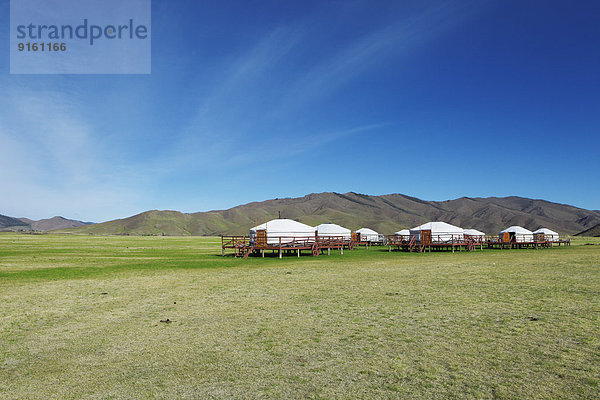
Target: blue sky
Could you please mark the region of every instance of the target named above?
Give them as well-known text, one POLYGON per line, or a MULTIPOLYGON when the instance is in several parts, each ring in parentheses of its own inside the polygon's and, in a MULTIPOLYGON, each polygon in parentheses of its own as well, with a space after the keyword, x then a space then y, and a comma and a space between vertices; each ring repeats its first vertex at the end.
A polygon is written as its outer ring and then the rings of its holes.
POLYGON ((148 75, 9 75, 9 1, 0 0, 0 214, 38 219, 59 215, 96 222, 129 216, 150 209, 172 209, 189 212, 223 209, 248 202, 326 191, 378 194, 402 193, 428 200, 443 200, 466 196, 526 196, 600 210, 600 156, 600 3, 596 1, 303 1, 152 1, 152 73, 148 75))

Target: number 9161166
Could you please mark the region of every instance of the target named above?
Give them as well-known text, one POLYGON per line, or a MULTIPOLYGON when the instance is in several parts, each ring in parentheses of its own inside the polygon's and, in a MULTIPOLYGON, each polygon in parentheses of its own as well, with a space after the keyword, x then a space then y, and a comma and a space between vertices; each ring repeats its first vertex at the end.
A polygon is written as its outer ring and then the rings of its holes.
POLYGON ((66 43, 56 43, 48 42, 32 43, 28 42, 26 43, 18 43, 17 47, 18 51, 37 52, 39 51, 44 52, 44 51, 51 52, 63 52, 67 51, 66 43))

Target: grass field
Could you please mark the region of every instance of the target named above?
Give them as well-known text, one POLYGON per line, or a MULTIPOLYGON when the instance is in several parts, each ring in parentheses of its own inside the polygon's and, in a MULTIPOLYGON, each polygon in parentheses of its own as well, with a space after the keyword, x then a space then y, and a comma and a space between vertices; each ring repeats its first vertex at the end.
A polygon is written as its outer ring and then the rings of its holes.
POLYGON ((319 257, 259 258, 244 260, 220 257, 220 239, 197 237, 112 237, 0 234, 0 399, 88 398, 92 399, 151 398, 583 398, 600 398, 600 240, 579 238, 572 247, 537 250, 495 250, 455 253, 411 254, 363 249, 319 257))

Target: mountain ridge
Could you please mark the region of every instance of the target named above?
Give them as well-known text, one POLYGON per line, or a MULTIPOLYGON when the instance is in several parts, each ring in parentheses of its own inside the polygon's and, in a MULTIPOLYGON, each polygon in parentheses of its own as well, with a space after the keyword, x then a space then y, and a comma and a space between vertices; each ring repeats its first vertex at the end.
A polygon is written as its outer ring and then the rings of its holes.
POLYGON ((0 231, 40 231, 45 232, 60 229, 72 228, 91 224, 93 223, 69 219, 61 216, 57 216, 50 218, 37 220, 33 220, 23 217, 17 218, 0 215, 0 231))
POLYGON ((600 237, 600 224, 598 224, 590 228, 576 234, 576 236, 591 237, 600 237))
POLYGON ((63 232, 89 234, 141 235, 200 235, 247 234, 249 228, 277 217, 280 211, 282 217, 294 219, 310 225, 333 222, 354 230, 363 227, 369 227, 387 235, 403 228, 409 228, 429 221, 440 220, 466 228, 474 228, 491 234, 495 234, 510 225, 520 225, 532 230, 545 226, 562 234, 574 234, 600 224, 600 211, 582 209, 566 204, 555 203, 541 199, 531 199, 517 196, 499 197, 462 197, 454 200, 427 201, 399 193, 374 196, 352 192, 344 193, 324 192, 309 194, 303 197, 283 198, 252 202, 223 210, 189 213, 170 210, 151 210, 129 217, 92 225, 59 230, 63 232))

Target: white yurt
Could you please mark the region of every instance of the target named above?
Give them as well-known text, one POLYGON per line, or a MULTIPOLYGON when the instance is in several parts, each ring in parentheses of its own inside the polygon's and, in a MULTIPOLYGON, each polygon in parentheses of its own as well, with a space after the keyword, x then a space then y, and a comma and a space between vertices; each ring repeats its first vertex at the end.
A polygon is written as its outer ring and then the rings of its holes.
POLYGON ((405 229, 398 231, 394 233, 395 235, 404 236, 410 236, 410 230, 406 229, 405 229))
POLYGON ((261 224, 250 229, 250 239, 253 240, 256 236, 258 231, 266 231, 268 244, 279 244, 279 238, 282 238, 282 243, 287 243, 297 239, 315 238, 316 228, 290 219, 275 219, 262 224, 261 224))
POLYGON ((354 232, 360 234, 360 240, 364 242, 364 241, 371 242, 375 242, 379 241, 379 233, 371 229, 367 228, 361 228, 354 232))
POLYGON ((547 228, 541 228, 533 232, 534 235, 543 234, 546 241, 550 241, 554 242, 559 240, 559 235, 558 233, 547 228))
POLYGON ((432 243, 441 243, 464 240, 464 229, 444 222, 429 222, 411 229, 410 230, 410 236, 415 238, 416 241, 421 241, 421 231, 431 231, 431 239, 432 243))
POLYGON ((470 238, 471 238, 476 241, 484 241, 485 239, 485 233, 482 232, 475 229, 464 229, 464 236, 470 238))
POLYGON ((509 233, 508 238, 509 238, 508 242, 533 242, 533 232, 530 231, 522 227, 518 226, 512 226, 505 229, 500 232, 500 241, 505 242, 503 233, 509 233))
POLYGON ((320 237, 342 237, 346 240, 351 240, 351 230, 343 227, 339 225, 331 223, 320 224, 320 225, 316 226, 317 234, 320 237))

